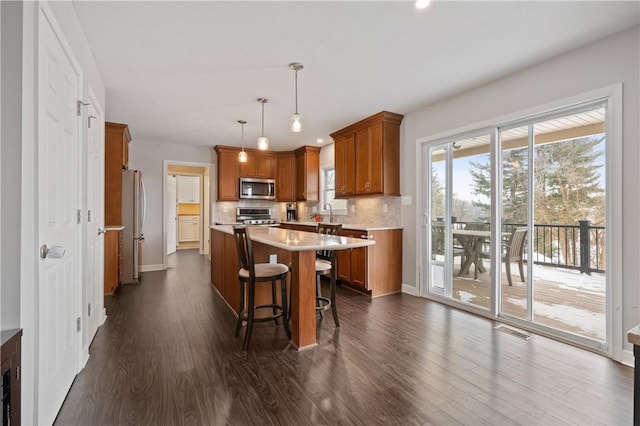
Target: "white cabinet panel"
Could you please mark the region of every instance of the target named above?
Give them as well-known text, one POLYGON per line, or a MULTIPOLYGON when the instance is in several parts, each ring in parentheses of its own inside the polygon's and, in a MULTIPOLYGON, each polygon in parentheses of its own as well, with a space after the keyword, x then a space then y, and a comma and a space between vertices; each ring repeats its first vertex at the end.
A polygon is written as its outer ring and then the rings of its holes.
POLYGON ((177 193, 178 203, 200 203, 200 178, 197 176, 187 176, 177 175, 177 193))
POLYGON ((180 216, 178 222, 179 242, 183 242, 200 241, 200 220, 199 216, 180 216))

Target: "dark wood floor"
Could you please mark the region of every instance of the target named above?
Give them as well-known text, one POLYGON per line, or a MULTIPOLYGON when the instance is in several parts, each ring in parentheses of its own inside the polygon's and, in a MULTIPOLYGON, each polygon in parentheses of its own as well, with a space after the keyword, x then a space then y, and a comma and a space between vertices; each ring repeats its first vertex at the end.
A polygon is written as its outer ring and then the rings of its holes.
POLYGON ((235 317, 210 284, 208 261, 191 249, 170 256, 171 268, 165 272, 146 272, 141 284, 124 286, 108 305, 108 320, 95 337, 86 368, 78 375, 57 418, 56 425, 170 425, 193 424, 214 425, 399 424, 403 425, 450 424, 632 424, 633 370, 595 354, 536 335, 528 341, 494 330, 495 322, 409 295, 393 295, 372 300, 341 288, 337 291, 341 328, 336 330, 330 315, 318 323, 319 346, 299 353, 290 348, 284 330, 269 323, 256 324, 249 353, 241 352, 241 340, 233 336, 235 317))

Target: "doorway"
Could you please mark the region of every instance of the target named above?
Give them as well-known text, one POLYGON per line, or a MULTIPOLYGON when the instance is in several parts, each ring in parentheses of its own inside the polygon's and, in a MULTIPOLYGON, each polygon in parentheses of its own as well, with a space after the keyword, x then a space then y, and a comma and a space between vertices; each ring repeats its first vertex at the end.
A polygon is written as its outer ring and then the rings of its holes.
POLYGON ((190 249, 197 249, 200 255, 209 255, 209 228, 211 221, 211 181, 213 164, 170 161, 165 161, 164 210, 164 238, 165 260, 166 266, 166 258, 177 250, 190 249))

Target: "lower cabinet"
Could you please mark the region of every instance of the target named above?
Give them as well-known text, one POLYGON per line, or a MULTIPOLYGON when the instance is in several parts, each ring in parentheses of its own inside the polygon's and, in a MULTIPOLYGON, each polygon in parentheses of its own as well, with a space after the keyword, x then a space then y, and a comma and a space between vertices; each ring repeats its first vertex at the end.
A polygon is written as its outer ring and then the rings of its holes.
POLYGON ((178 223, 178 236, 179 242, 191 242, 200 240, 200 220, 199 216, 179 216, 178 223))
POLYGON ((105 236, 104 247, 104 294, 106 295, 114 293, 118 286, 121 280, 122 257, 122 231, 118 230, 107 230, 104 235, 105 236))
MULTIPOLYGON (((348 229, 343 229, 341 235, 352 238, 374 239, 376 244, 372 246, 338 251, 337 258, 337 277, 339 281, 353 288, 367 293, 374 297, 394 293, 400 292, 402 287, 402 229, 387 229, 371 231, 348 229)), ((281 224, 281 228, 315 232, 315 227, 307 225, 281 224)))

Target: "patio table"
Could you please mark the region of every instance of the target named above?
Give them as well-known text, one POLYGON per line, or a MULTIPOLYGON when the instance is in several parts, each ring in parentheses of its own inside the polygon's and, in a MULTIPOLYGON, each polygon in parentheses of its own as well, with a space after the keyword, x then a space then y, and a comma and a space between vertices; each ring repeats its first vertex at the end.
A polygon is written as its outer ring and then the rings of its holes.
MULTIPOLYGON (((475 263, 474 274, 474 279, 478 279, 478 272, 482 273, 487 271, 486 270, 482 262, 482 248, 491 236, 491 231, 487 230, 477 230, 453 229, 453 237, 458 239, 458 240, 465 251, 465 258, 461 265, 460 271, 458 272, 458 276, 468 274, 471 265, 475 263)), ((508 236, 510 233, 502 233, 503 237, 508 236)))

